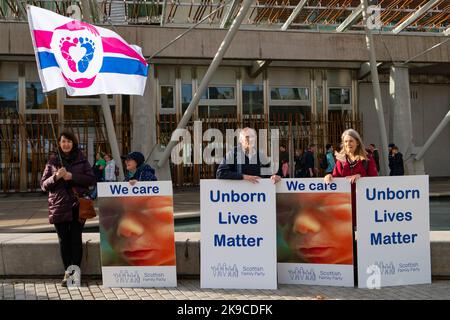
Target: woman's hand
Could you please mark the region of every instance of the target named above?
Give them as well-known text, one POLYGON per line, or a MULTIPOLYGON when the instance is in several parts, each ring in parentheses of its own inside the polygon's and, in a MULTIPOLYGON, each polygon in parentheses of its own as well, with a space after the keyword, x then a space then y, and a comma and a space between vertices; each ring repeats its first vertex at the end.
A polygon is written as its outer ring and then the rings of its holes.
POLYGON ((333 179, 332 174, 327 174, 326 176, 325 174, 324 181, 325 183, 329 184, 331 183, 333 179))
POLYGON ((72 173, 67 171, 66 172, 66 173, 63 177, 64 180, 69 181, 67 180, 72 180, 72 173))
POLYGON ((132 186, 133 186, 139 181, 134 179, 133 180, 129 180, 129 184, 132 186))
POLYGON ((359 174, 355 174, 357 175, 348 176, 347 179, 349 180, 351 184, 355 183, 360 177, 361 179, 361 175, 359 174))
POLYGON ((275 184, 281 181, 281 177, 277 175, 272 175, 270 179, 271 179, 271 181, 275 184))
POLYGON ((63 167, 59 169, 58 169, 56 173, 56 180, 58 180, 62 178, 68 173, 64 167, 63 167))
POLYGON ((260 177, 256 176, 248 175, 243 175, 243 180, 244 180, 248 181, 254 184, 259 183, 260 177))

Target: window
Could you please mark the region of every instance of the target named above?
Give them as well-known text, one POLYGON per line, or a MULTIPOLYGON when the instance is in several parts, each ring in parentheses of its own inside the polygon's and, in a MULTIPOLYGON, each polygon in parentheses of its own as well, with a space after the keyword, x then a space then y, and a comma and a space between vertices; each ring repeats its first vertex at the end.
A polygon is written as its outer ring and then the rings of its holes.
POLYGON ((32 109, 33 110, 39 110, 56 109, 57 106, 56 101, 56 92, 48 95, 48 107, 46 101, 45 96, 42 90, 42 86, 40 82, 26 82, 26 109, 28 110, 32 109))
POLYGON ((350 105, 351 101, 351 93, 350 88, 330 88, 329 91, 329 104, 332 105, 350 105))
POLYGON ((235 99, 235 89, 234 87, 224 86, 210 86, 207 91, 203 93, 201 99, 220 100, 228 100, 235 99))
POLYGON ((184 115, 184 113, 188 107, 192 99, 192 85, 190 84, 182 84, 182 102, 181 100, 182 108, 182 112, 184 115))
POLYGON ((263 85, 243 85, 243 114, 264 114, 264 102, 263 85))
POLYGON ((285 87, 272 87, 271 90, 271 100, 298 100, 309 101, 309 88, 286 87, 285 87))
POLYGON ((237 112, 235 94, 235 87, 229 86, 210 86, 203 94, 200 101, 199 106, 199 117, 225 117, 236 116, 237 112))
POLYGON ((0 82, 0 110, 3 111, 17 112, 19 111, 18 102, 18 82, 0 82))
POLYGON ((175 113, 175 107, 174 100, 175 102, 174 95, 174 86, 162 86, 160 87, 161 97, 161 102, 160 109, 161 113, 175 113))

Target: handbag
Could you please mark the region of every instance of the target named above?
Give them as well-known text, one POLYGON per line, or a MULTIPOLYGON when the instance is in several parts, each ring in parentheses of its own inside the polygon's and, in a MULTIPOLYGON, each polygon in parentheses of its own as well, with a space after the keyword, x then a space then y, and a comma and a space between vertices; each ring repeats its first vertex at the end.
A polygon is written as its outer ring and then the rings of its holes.
POLYGON ((73 191, 75 195, 78 200, 79 206, 79 218, 84 220, 91 219, 96 217, 96 212, 94 206, 94 201, 90 198, 88 196, 84 197, 80 196, 79 195, 75 190, 73 187, 73 191))

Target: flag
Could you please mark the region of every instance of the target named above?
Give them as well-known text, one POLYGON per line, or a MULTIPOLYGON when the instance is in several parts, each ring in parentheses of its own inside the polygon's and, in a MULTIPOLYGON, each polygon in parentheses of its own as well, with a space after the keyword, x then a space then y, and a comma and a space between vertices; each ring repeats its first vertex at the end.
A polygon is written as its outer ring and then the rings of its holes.
POLYGON ((140 48, 129 44, 116 33, 107 29, 91 25, 83 22, 59 15, 51 11, 28 5, 27 10, 29 25, 35 53, 40 78, 44 92, 48 92, 61 87, 65 87, 69 96, 75 96, 105 94, 120 94, 143 95, 148 71, 148 64, 142 55, 140 48))

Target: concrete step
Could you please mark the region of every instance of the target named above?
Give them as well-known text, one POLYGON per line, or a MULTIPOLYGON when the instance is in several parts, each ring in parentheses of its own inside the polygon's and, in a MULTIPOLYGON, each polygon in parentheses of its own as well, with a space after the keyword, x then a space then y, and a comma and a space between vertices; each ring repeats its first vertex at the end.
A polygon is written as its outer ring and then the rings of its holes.
MULTIPOLYGON (((60 255, 57 237, 56 233, 12 233, 8 234, 2 233, 0 237, 0 276, 61 276, 64 272, 60 255)), ((200 232, 175 232, 176 250, 177 274, 184 276, 200 276, 200 232)), ((450 231, 430 231, 431 247, 431 257, 432 275, 440 277, 450 277, 450 231)), ((87 275, 101 276, 100 234, 96 233, 83 233, 83 249, 82 274, 87 275)))

